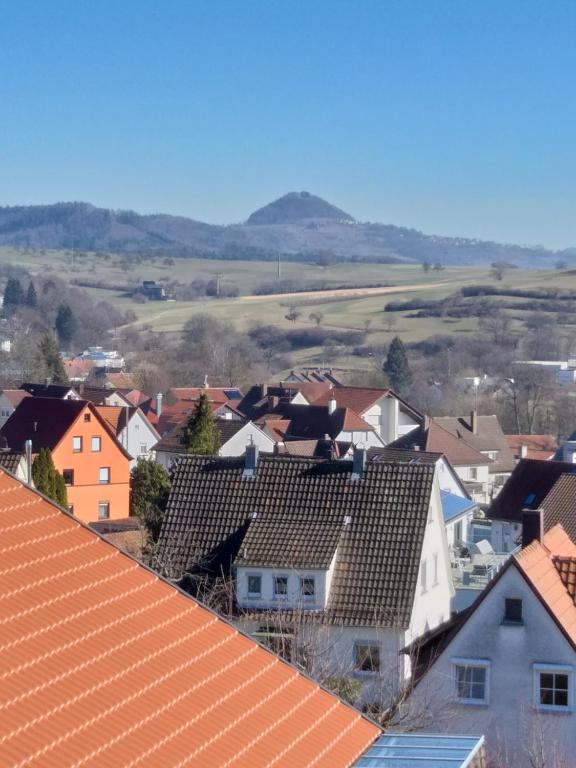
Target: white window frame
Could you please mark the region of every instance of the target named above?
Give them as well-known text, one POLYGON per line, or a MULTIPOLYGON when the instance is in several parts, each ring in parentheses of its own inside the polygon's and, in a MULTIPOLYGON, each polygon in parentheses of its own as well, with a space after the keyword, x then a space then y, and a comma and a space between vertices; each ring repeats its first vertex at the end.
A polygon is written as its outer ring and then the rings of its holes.
POLYGON ((101 452, 102 443, 102 439, 101 436, 96 435, 91 437, 91 452, 97 452, 97 453, 101 452), (96 449, 94 446, 94 441, 98 441, 98 446, 96 449))
POLYGON ((274 574, 273 579, 273 596, 275 600, 284 601, 288 599, 289 587, 289 574, 274 574), (276 585, 277 579, 286 579, 286 593, 278 593, 276 590, 276 585))
POLYGON ((246 584, 247 594, 249 598, 257 599, 262 597, 262 574, 258 573, 246 573, 246 584), (251 592, 249 588, 251 578, 258 578, 260 581, 260 588, 259 592, 251 592))
POLYGON ((382 651, 380 645, 377 640, 364 639, 360 640, 355 640, 353 648, 353 671, 355 676, 360 677, 373 677, 380 674, 382 667, 382 651), (372 648, 377 649, 378 655, 378 668, 373 670, 364 670, 357 667, 357 653, 358 649, 363 647, 372 648))
POLYGON ((433 555, 432 564, 432 587, 439 585, 439 556, 436 551, 433 555))
POLYGON ((427 562, 426 558, 422 558, 420 566, 420 588, 421 594, 425 594, 428 590, 427 579, 427 562))
POLYGON ((110 502, 108 501, 99 501, 98 504, 98 518, 99 520, 110 519, 110 502), (101 516, 100 511, 101 506, 103 506, 106 505, 107 511, 107 515, 103 516, 101 516))
POLYGON ((533 684, 534 692, 533 701, 535 709, 541 712, 570 713, 574 711, 575 707, 575 675, 576 667, 569 665, 546 663, 535 663, 533 666, 533 684), (568 706, 544 704, 540 703, 540 693, 541 685, 540 680, 541 674, 560 674, 567 675, 568 679, 568 706))
POLYGON ((300 577, 299 581, 300 589, 300 596, 304 602, 314 602, 316 598, 316 577, 313 575, 305 575, 300 577), (313 586, 313 593, 310 595, 305 595, 303 591, 303 584, 305 580, 312 582, 313 586))
POLYGON ((486 659, 462 658, 453 658, 451 661, 453 669, 453 679, 455 700, 460 704, 472 706, 487 706, 490 702, 490 675, 491 665, 490 660, 486 659), (457 671, 458 667, 464 667, 483 668, 485 672, 484 695, 484 699, 468 698, 461 698, 458 694, 458 688, 457 671))
POLYGON ((104 485, 110 484, 111 482, 111 468, 109 467, 99 467, 99 484, 104 485), (102 479, 102 474, 103 470, 107 472, 107 479, 105 480, 102 479))
POLYGON ((73 436, 72 441, 72 447, 73 453, 79 453, 83 452, 83 440, 82 436, 73 436), (79 447, 80 448, 76 448, 76 441, 78 441, 79 447))

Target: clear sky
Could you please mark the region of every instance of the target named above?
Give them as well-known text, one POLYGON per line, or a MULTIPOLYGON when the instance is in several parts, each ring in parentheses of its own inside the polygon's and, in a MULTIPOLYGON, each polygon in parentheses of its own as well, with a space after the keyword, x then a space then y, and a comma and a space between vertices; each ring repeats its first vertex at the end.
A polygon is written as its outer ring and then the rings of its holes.
POLYGON ((289 191, 307 189, 361 219, 416 227, 430 233, 463 235, 559 247, 576 246, 576 0, 0 0, 0 205, 86 200, 105 207, 176 213, 215 223, 241 221, 256 208, 289 191))

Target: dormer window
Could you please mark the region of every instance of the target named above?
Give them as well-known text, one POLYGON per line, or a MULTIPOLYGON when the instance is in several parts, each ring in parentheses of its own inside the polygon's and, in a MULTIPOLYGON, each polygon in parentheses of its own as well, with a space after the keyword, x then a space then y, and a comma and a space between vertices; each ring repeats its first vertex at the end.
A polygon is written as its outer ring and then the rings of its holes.
POLYGON ((514 624, 519 625, 523 624, 522 600, 515 598, 506 598, 505 601, 503 623, 506 624, 514 624))
POLYGON ((248 575, 248 596, 250 597, 257 598, 261 597, 262 591, 262 576, 257 574, 248 575))
POLYGON ((304 577, 300 579, 300 589, 302 598, 306 601, 310 601, 314 600, 315 596, 315 577, 304 577))
POLYGON ((275 576, 274 579, 274 597, 277 599, 282 599, 287 597, 288 593, 288 576, 275 576))

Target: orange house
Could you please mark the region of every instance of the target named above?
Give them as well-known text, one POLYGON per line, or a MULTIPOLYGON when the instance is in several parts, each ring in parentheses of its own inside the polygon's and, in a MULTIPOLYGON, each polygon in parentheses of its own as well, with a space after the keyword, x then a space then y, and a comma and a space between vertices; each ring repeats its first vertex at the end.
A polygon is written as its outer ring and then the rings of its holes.
POLYGON ((1 430, 2 434, 11 450, 24 453, 26 440, 31 439, 33 457, 44 447, 50 449, 57 470, 64 476, 70 510, 82 521, 91 522, 100 519, 121 519, 129 516, 130 471, 129 466, 130 456, 118 441, 109 426, 91 403, 80 400, 63 400, 51 398, 27 397, 20 404, 1 430))

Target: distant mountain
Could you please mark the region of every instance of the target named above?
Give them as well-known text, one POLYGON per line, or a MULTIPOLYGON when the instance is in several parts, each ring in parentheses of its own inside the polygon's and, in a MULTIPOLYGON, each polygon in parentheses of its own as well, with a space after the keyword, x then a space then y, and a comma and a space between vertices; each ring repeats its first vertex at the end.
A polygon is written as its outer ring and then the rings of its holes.
POLYGON ((0 246, 32 248, 102 251, 232 259, 275 259, 281 253, 283 258, 306 261, 328 253, 338 259, 380 262, 427 262, 449 265, 484 265, 499 261, 530 267, 552 267, 559 258, 572 264, 576 263, 576 248, 561 252, 535 247, 502 244, 472 239, 426 235, 416 230, 383 224, 358 222, 353 217, 322 199, 306 192, 292 192, 254 212, 243 225, 215 226, 187 218, 161 214, 141 215, 131 211, 115 211, 80 202, 35 206, 0 207, 0 246))
POLYGON ((353 217, 319 197, 312 195, 306 191, 289 193, 254 212, 247 220, 247 225, 260 225, 291 224, 308 220, 318 219, 353 222, 353 217))

